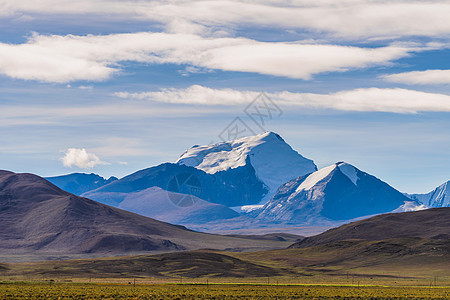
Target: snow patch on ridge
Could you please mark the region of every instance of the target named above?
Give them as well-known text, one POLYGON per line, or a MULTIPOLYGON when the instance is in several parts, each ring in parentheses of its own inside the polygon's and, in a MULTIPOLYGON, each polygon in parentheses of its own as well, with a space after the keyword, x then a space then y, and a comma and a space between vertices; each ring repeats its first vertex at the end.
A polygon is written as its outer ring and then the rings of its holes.
POLYGON ((357 180, 359 179, 358 177, 356 168, 351 165, 347 163, 339 163, 338 166, 341 172, 349 178, 356 187, 357 185, 357 180))
POLYGON ((243 212, 248 213, 252 211, 259 210, 257 209, 261 209, 265 206, 263 205, 244 205, 246 206, 236 207, 231 207, 231 209, 233 209, 238 212, 243 212))
POLYGON ((392 211, 392 213, 409 212, 414 211, 418 211, 430 208, 425 205, 422 204, 420 205, 413 201, 405 201, 405 204, 396 209, 397 210, 392 211))
POLYGON ((296 190, 296 194, 297 193, 303 190, 309 190, 319 182, 325 178, 336 168, 336 164, 334 164, 327 167, 321 169, 309 175, 300 185, 296 190))

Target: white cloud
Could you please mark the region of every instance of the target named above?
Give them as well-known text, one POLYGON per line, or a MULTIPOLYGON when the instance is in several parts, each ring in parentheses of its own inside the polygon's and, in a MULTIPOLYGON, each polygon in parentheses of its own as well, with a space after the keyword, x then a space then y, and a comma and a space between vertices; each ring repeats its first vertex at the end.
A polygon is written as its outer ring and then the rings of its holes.
POLYGON ((78 86, 79 89, 84 90, 92 90, 93 88, 93 86, 91 85, 82 85, 78 86))
POLYGON ((189 76, 192 74, 199 74, 212 73, 213 71, 213 70, 205 68, 201 68, 192 66, 187 66, 184 70, 180 70, 177 72, 183 76, 189 76))
POLYGON ((92 153, 88 153, 85 148, 69 148, 65 153, 64 157, 61 158, 62 162, 65 167, 71 167, 75 166, 79 168, 85 169, 92 168, 97 165, 102 164, 108 164, 100 160, 98 156, 92 153))
POLYGON ((282 43, 251 43, 244 45, 236 45, 223 47, 210 50, 205 54, 210 55, 210 60, 205 62, 205 66, 230 71, 239 71, 250 72, 294 78, 311 79, 311 75, 332 71, 336 72, 345 71, 354 68, 362 68, 379 64, 385 64, 391 61, 408 55, 409 48, 403 47, 393 46, 378 48, 364 48, 329 45, 298 44, 282 43))
POLYGON ((403 89, 398 88, 392 89, 368 88, 359 89, 344 91, 326 95, 316 94, 298 94, 286 92, 277 94, 276 97, 295 105, 316 108, 328 108, 346 111, 371 111, 382 112, 405 113, 413 113, 431 111, 435 111, 450 112, 450 96, 444 94, 430 93, 413 90, 403 89))
MULTIPOLYGON (((450 112, 450 96, 445 94, 429 93, 419 91, 395 88, 397 89, 363 88, 328 94, 296 93, 286 91, 266 94, 274 101, 280 105, 285 106, 299 107, 317 109, 332 109, 346 111, 388 112, 399 113, 412 113, 432 111, 450 112)), ((259 93, 255 91, 240 91, 229 89, 213 89, 206 87, 196 85, 183 89, 165 89, 154 92, 132 93, 121 92, 114 95, 122 98, 143 99, 167 103, 177 103, 203 105, 243 105, 248 103, 256 97, 259 93)))
POLYGON ((237 105, 248 102, 255 98, 258 94, 257 92, 241 91, 230 89, 214 89, 198 85, 194 85, 184 89, 177 89, 173 88, 163 89, 159 91, 151 92, 132 93, 124 92, 118 92, 113 95, 121 98, 146 99, 159 102, 170 103, 190 104, 209 105, 237 105))
POLYGON ((139 20, 154 21, 167 25, 171 31, 197 33, 204 31, 201 26, 209 28, 217 27, 258 26, 262 25, 278 28, 308 30, 315 35, 319 32, 323 32, 346 38, 371 38, 401 36, 428 36, 441 37, 450 34, 450 24, 447 19, 450 14, 450 2, 433 0, 429 1, 399 0, 394 1, 372 0, 342 0, 338 1, 326 0, 301 0, 295 1, 283 0, 279 1, 267 0, 240 1, 236 0, 208 1, 187 1, 183 0, 165 1, 143 1, 81 0, 76 1, 64 0, 42 0, 38 1, 28 0, 5 0, 0 2, 0 15, 21 17, 25 14, 34 18, 41 17, 46 18, 52 14, 91 14, 96 18, 115 18, 121 20, 132 18, 139 20))
POLYGON ((121 156, 125 157, 134 156, 142 156, 148 154, 148 150, 142 145, 142 141, 140 139, 125 137, 108 137, 100 139, 100 146, 91 149, 103 157, 116 157, 121 156))
POLYGON ((315 74, 333 71, 339 72, 355 68, 362 68, 375 65, 382 65, 406 56, 411 52, 425 50, 415 47, 396 45, 373 48, 363 48, 332 45, 273 42, 263 42, 242 38, 206 38, 190 34, 146 33, 146 32, 129 34, 115 34, 99 36, 90 35, 84 36, 67 35, 63 36, 54 35, 46 36, 36 34, 23 44, 10 44, 0 43, 0 73, 13 78, 61 83, 79 80, 104 80, 116 73, 120 72, 119 62, 131 61, 161 64, 165 63, 186 64, 202 68, 215 69, 229 71, 250 72, 294 78, 309 79, 315 74))
POLYGON ((155 106, 141 101, 121 101, 119 98, 117 102, 98 104, 80 104, 68 106, 63 106, 59 103, 55 103, 48 105, 36 105, 34 104, 25 106, 13 105, 0 105, 0 126, 33 125, 46 125, 75 124, 80 125, 80 121, 83 125, 89 120, 102 120, 110 122, 113 117, 114 123, 120 122, 132 122, 136 117, 143 118, 157 118, 163 116, 170 118, 178 117, 181 115, 193 117, 205 114, 212 114, 222 112, 224 110, 214 107, 210 107, 199 110, 198 107, 183 107, 182 111, 178 110, 166 105, 155 106))
POLYGON ((429 85, 450 84, 450 70, 428 70, 424 71, 416 71, 394 74, 380 76, 386 80, 392 82, 400 83, 414 85, 429 85))

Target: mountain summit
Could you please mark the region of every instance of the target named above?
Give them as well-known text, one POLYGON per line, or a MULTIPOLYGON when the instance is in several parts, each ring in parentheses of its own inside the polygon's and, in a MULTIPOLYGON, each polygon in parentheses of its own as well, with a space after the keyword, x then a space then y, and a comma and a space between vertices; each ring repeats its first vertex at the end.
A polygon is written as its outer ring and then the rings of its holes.
POLYGON ((259 218, 292 223, 302 224, 322 222, 327 220, 331 221, 348 220, 360 217, 394 211, 414 210, 419 205, 376 177, 364 172, 345 162, 340 162, 318 170, 311 174, 290 181, 279 188, 275 196, 257 212, 259 218))
POLYGON ((256 176, 267 188, 268 192, 265 199, 270 199, 275 193, 279 186, 292 179, 308 174, 317 170, 317 168, 313 161, 304 157, 294 150, 277 134, 273 132, 267 132, 254 136, 246 137, 231 141, 211 145, 199 146, 194 146, 183 153, 176 162, 177 164, 189 166, 202 170, 210 174, 222 173, 241 168, 246 168, 253 169, 256 176))

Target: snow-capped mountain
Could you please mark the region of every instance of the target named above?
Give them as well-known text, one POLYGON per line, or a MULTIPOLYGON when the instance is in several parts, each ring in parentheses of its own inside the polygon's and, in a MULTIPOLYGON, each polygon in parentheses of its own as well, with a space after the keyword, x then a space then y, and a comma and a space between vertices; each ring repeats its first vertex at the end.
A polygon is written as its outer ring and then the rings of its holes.
POLYGON ((311 160, 305 158, 292 149, 280 136, 270 131, 256 136, 243 138, 228 142, 207 146, 195 146, 188 150, 174 163, 167 163, 139 171, 97 189, 84 193, 83 196, 103 203, 166 221, 190 225, 233 218, 239 215, 227 207, 238 207, 256 205, 271 197, 279 186, 291 179, 313 172, 318 169, 311 160), (180 207, 168 201, 176 194, 182 194, 180 198, 189 194, 197 200, 194 206, 180 207), (190 178, 191 183, 182 184, 186 178, 190 178), (176 182, 177 186, 171 186, 176 182), (192 194, 191 189, 195 190, 192 194))
POLYGON ((450 207, 450 181, 446 182, 429 193, 425 194, 414 194, 406 195, 409 197, 420 202, 428 207, 450 207))
POLYGON ((189 166, 202 170, 210 174, 219 174, 230 173, 236 170, 247 168, 248 172, 254 172, 254 174, 267 188, 267 193, 262 202, 263 203, 272 197, 279 186, 292 179, 308 174, 317 170, 317 168, 313 161, 304 157, 290 147, 278 134, 271 132, 266 132, 255 136, 246 137, 231 141, 205 146, 194 146, 183 153, 176 162, 177 164, 189 166))
POLYGON ((416 210, 422 208, 417 202, 410 199, 384 182, 373 176, 364 172, 345 162, 340 162, 321 169, 313 173, 290 181, 280 187, 274 197, 260 209, 252 213, 256 218, 298 224, 315 224, 329 221, 350 220, 355 218, 394 211, 416 210))

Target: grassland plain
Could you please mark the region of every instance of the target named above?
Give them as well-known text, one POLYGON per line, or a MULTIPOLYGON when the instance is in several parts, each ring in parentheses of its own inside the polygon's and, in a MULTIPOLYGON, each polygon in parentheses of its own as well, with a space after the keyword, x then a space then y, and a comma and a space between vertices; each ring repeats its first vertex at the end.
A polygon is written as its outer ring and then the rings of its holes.
POLYGON ((0 287, 0 294, 3 299, 450 299, 450 288, 426 287, 398 287, 376 286, 358 286, 320 285, 279 285, 233 284, 168 284, 136 285, 132 284, 66 283, 51 283, 1 282, 0 287))
POLYGON ((382 299, 450 299, 450 258, 448 245, 415 238, 378 241, 348 240, 300 249, 289 249, 240 253, 210 250, 178 252, 150 255, 20 263, 5 263, 0 265, 0 299, 63 299, 204 299, 382 299))
POLYGON ((165 282, 174 282, 180 278, 196 280, 219 280, 216 282, 228 282, 238 277, 239 281, 260 283, 265 282, 267 277, 271 281, 277 280, 286 283, 334 283, 347 284, 359 281, 364 284, 413 285, 427 285, 431 282, 435 285, 450 285, 450 247, 433 244, 425 247, 423 239, 395 239, 387 241, 346 241, 300 249, 289 249, 240 253, 208 250, 133 256, 21 263, 10 263, 0 264, 0 280, 20 281, 25 280, 60 280, 85 281, 89 279, 108 280, 122 280, 128 278, 135 278, 141 280, 153 280, 157 277, 165 282))

